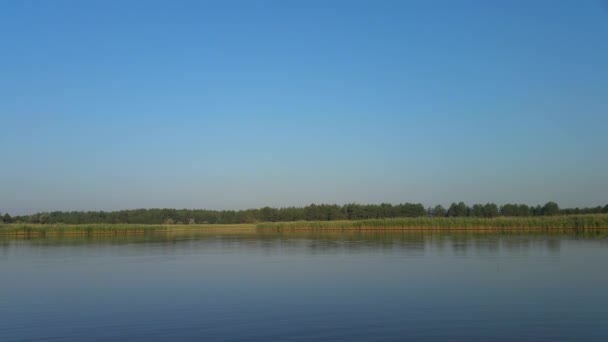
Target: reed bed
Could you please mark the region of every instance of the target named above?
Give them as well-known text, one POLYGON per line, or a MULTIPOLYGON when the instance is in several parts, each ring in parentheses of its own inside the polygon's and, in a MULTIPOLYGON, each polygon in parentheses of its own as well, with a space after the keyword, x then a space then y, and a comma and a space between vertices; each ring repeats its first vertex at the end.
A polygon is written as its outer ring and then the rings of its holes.
POLYGON ((199 231, 223 233, 228 232, 256 232, 327 231, 434 231, 499 232, 503 233, 516 232, 546 232, 561 233, 608 230, 608 214, 588 214, 586 215, 518 217, 477 218, 473 217, 429 218, 428 217, 374 219, 351 221, 307 221, 285 222, 269 222, 254 224, 227 224, 159 225, 127 224, 96 224, 74 225, 57 224, 53 225, 31 224, 0 224, 0 235, 28 235, 67 234, 100 235, 141 234, 156 232, 178 232, 199 231))
POLYGON ((154 225, 132 224, 95 224, 75 225, 55 224, 51 225, 35 224, 0 224, 0 235, 47 235, 70 234, 93 235, 111 235, 134 234, 142 234, 156 232, 172 232, 195 231, 222 232, 231 232, 254 231, 256 227, 252 224, 213 225, 209 224, 179 225, 154 225))
POLYGON ((501 217, 493 218, 459 217, 433 218, 424 217, 418 218, 399 218, 375 219, 352 221, 307 221, 260 223, 255 226, 260 231, 291 231, 306 230, 321 231, 344 230, 357 230, 361 231, 374 230, 440 231, 513 232, 525 232, 542 231, 565 232, 608 229, 608 214, 595 214, 591 215, 549 216, 527 217, 501 217))

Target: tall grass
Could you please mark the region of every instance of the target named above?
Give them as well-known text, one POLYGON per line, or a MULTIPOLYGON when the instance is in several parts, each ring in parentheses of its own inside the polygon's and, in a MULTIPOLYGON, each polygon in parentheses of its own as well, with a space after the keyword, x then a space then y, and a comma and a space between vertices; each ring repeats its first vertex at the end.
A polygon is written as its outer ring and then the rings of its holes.
POLYGON ((184 225, 154 225, 132 224, 93 224, 75 225, 55 224, 51 225, 35 224, 0 224, 0 235, 35 235, 72 234, 95 235, 110 235, 133 234, 140 234, 154 232, 193 231, 199 230, 212 231, 245 230, 253 230, 255 226, 251 224, 233 225, 212 225, 206 224, 184 225))
POLYGON ((586 215, 515 217, 481 218, 471 217, 433 218, 424 217, 418 218, 399 218, 373 219, 353 221, 316 221, 272 222, 253 224, 234 224, 230 225, 212 224, 177 225, 108 224, 63 225, 19 224, 0 224, 0 235, 36 235, 59 234, 106 235, 139 234, 154 232, 200 231, 217 232, 239 231, 278 232, 303 231, 386 231, 394 230, 407 231, 460 231, 483 232, 535 232, 550 231, 555 233, 562 232, 575 232, 608 230, 608 214, 588 214, 586 215))
POLYGON ((313 230, 319 231, 330 230, 443 230, 448 231, 452 230, 489 231, 537 231, 541 230, 564 231, 574 231, 608 229, 608 214, 593 214, 591 215, 549 216, 525 217, 506 217, 488 218, 466 217, 434 218, 423 217, 419 218, 398 218, 376 219, 353 221, 307 221, 264 223, 257 224, 256 229, 264 231, 280 231, 313 230))

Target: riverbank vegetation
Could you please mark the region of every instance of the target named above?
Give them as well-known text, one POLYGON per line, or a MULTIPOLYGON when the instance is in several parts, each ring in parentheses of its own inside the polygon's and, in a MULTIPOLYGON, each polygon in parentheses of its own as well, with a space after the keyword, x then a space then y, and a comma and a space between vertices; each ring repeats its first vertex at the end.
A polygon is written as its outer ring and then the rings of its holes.
POLYGON ((40 235, 65 234, 110 235, 131 234, 161 232, 190 232, 198 231, 223 233, 228 232, 286 232, 309 231, 444 231, 493 232, 511 233, 520 232, 537 232, 566 233, 579 232, 608 231, 608 214, 585 214, 579 215, 545 216, 527 217, 499 217, 489 218, 467 217, 439 217, 395 218, 356 220, 324 221, 267 222, 254 224, 228 224, 154 225, 132 224, 81 224, 77 225, 59 224, 6 223, 0 224, 0 235, 40 235))
POLYGON ((404 203, 395 205, 387 203, 362 205, 353 203, 344 205, 328 204, 313 204, 303 207, 264 208, 240 210, 168 209, 143 209, 112 211, 61 211, 45 212, 28 215, 12 217, 8 214, 0 215, 0 223, 67 224, 144 224, 148 225, 175 224, 229 224, 267 222, 363 220, 397 218, 453 218, 458 217, 481 218, 508 217, 530 217, 608 213, 608 204, 603 207, 560 209, 556 202, 549 202, 544 205, 530 206, 523 204, 507 204, 500 206, 493 203, 467 205, 463 202, 451 204, 447 209, 440 205, 426 208, 420 203, 404 203))
POLYGON ((0 235, 47 235, 70 234, 93 235, 110 235, 133 234, 138 234, 158 232, 200 231, 213 232, 254 232, 256 227, 252 224, 236 224, 228 225, 218 224, 214 225, 206 224, 180 225, 156 225, 134 224, 45 224, 19 223, 0 223, 0 235))
POLYGON ((432 218, 428 217, 412 218, 401 218, 373 219, 353 221, 321 221, 309 222, 305 221, 291 222, 272 222, 260 223, 256 225, 258 230, 275 231, 287 231, 310 230, 326 231, 337 230, 411 230, 415 231, 434 230, 448 231, 452 230, 477 231, 497 231, 501 232, 518 231, 524 232, 529 231, 564 231, 564 232, 608 229, 608 214, 586 214, 586 215, 519 217, 498 217, 490 218, 468 217, 450 217, 432 218))

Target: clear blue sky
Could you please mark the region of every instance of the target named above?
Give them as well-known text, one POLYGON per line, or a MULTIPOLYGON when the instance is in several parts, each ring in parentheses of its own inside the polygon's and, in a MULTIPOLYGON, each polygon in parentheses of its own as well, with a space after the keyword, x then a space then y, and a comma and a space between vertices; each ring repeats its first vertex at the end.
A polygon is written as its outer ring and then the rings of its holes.
POLYGON ((591 206, 608 204, 608 7, 604 1, 584 1, 191 1, 1 1, 0 6, 0 212, 19 214, 51 210, 107 210, 148 207, 227 209, 331 203, 421 202, 426 205, 447 204, 453 201, 538 204, 552 199, 564 206, 591 206))

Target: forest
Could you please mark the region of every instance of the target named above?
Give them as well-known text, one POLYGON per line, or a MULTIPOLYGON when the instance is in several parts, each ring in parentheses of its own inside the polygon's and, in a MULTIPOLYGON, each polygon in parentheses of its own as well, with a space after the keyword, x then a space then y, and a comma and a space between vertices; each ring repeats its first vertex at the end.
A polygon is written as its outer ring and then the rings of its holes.
POLYGON ((68 224, 93 224, 97 223, 114 224, 193 224, 197 223, 216 224, 229 224, 267 222, 318 221, 361 220, 406 217, 470 217, 491 218, 500 216, 511 217, 521 217, 567 215, 608 213, 608 204, 603 207, 561 209, 556 202, 548 202, 544 205, 530 206, 523 204, 506 204, 499 206, 493 203, 467 205, 463 202, 452 203, 447 209, 440 205, 426 208, 421 203, 383 204, 313 204, 303 207, 287 207, 277 208, 265 207, 257 209, 235 210, 175 209, 140 209, 113 211, 53 211, 13 217, 7 213, 0 216, 0 222, 7 223, 68 224))

